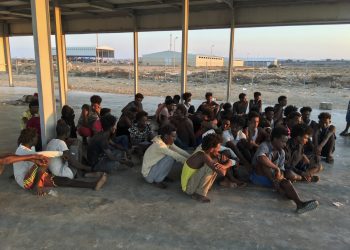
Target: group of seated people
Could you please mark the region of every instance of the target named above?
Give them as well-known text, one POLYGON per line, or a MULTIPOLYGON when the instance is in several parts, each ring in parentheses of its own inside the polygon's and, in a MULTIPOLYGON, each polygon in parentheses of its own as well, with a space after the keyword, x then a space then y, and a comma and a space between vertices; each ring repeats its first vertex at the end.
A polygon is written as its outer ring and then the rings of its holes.
MULTIPOLYGON (((243 187, 249 182, 258 185, 273 188, 295 202, 299 214, 315 209, 318 205, 317 200, 302 201, 292 183, 297 181, 316 182, 320 180, 316 174, 322 170, 321 158, 330 163, 334 163, 333 153, 335 149, 335 128, 331 123, 331 114, 324 112, 320 113, 317 122, 310 119, 311 107, 298 108, 292 105, 287 105, 287 96, 280 96, 275 107, 267 106, 263 113, 261 93, 255 91, 253 99, 248 102, 246 94, 240 93, 238 102, 218 104, 214 101, 212 93, 206 93, 204 102, 196 109, 191 103, 191 93, 184 93, 181 100, 180 96, 166 96, 164 103, 159 104, 155 114, 150 116, 143 108, 142 103, 144 96, 139 93, 135 95, 135 99, 123 108, 119 120, 111 114, 111 109, 102 107, 102 98, 94 94, 90 99, 90 104, 84 104, 76 127, 74 110, 68 106, 62 107, 62 116, 56 127, 56 138, 50 141, 44 151, 37 147, 41 132, 27 125, 30 119, 24 117, 22 121, 24 125, 18 140, 18 148, 15 154, 30 157, 14 164, 14 176, 18 184, 25 189, 36 190, 39 195, 45 194, 45 187, 63 186, 100 189, 107 180, 107 176, 122 165, 129 167, 133 167, 132 154, 142 160, 141 173, 147 183, 166 189, 170 171, 177 165, 182 167, 180 180, 182 191, 192 198, 201 202, 210 202, 207 193, 215 182, 224 187, 243 187), (70 147, 75 143, 78 134, 82 139, 86 149, 86 156, 82 163, 70 147)), ((37 107, 30 103, 29 112, 33 117, 37 115, 37 107)))

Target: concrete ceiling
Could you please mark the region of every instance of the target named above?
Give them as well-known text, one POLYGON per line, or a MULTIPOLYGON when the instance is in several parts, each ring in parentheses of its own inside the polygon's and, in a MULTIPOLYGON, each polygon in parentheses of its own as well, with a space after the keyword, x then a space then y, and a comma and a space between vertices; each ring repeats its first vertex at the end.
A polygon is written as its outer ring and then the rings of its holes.
MULTIPOLYGON (((190 0, 190 16, 189 29, 224 28, 230 27, 233 8, 235 12, 236 27, 248 27, 294 25, 317 24, 339 24, 350 23, 350 1, 340 0, 214 0, 190 0)), ((63 32, 67 34, 120 32, 130 32, 136 30, 143 31, 173 30, 182 28, 182 0, 59 0, 57 2, 62 11, 63 32)), ((11 36, 32 34, 30 0, 0 0, 0 22, 8 26, 8 32, 11 36)), ((52 11, 54 2, 50 1, 50 7, 52 11)), ((54 22, 50 22, 53 29, 54 22)), ((51 15, 53 20, 53 11, 51 15)))

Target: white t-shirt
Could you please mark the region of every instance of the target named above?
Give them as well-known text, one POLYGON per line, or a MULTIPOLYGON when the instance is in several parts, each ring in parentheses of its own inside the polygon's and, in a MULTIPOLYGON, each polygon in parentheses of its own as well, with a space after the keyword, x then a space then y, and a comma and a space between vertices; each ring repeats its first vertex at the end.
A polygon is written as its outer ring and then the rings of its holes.
MULTIPOLYGON (((24 184, 23 182, 26 175, 34 164, 32 162, 28 161, 22 161, 13 164, 14 174, 16 182, 23 188, 24 188, 24 184)), ((51 151, 46 151, 36 152, 34 146, 30 149, 20 144, 15 153, 17 155, 21 155, 40 154, 46 156, 50 158, 54 157, 58 157, 62 156, 63 152, 51 151)))
POLYGON ((225 144, 229 141, 233 141, 231 142, 235 144, 235 145, 237 144, 239 140, 244 139, 246 139, 246 135, 241 131, 243 130, 239 130, 235 139, 231 131, 232 130, 224 130, 222 136, 223 140, 223 144, 225 144))
MULTIPOLYGON (((68 161, 64 161, 61 157, 57 157, 52 159, 51 158, 49 165, 49 169, 53 175, 62 177, 66 177, 72 179, 74 178, 74 174, 70 168, 68 166, 68 161)), ((52 139, 47 145, 46 149, 49 151, 59 151, 63 153, 65 151, 69 150, 66 144, 63 140, 57 139, 52 139)))

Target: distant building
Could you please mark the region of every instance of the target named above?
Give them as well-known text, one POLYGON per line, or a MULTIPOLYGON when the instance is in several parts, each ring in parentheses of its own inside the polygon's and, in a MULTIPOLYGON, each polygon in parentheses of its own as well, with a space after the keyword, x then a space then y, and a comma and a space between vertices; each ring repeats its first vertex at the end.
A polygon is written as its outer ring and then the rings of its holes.
MULTIPOLYGON (((66 55, 68 60, 73 61, 95 61, 97 56, 100 62, 105 62, 109 61, 114 60, 115 54, 115 50, 112 48, 105 46, 101 46, 97 48, 95 47, 67 47, 66 50, 66 55)), ((52 48, 52 54, 55 58, 56 54, 56 48, 52 48)))
MULTIPOLYGON (((143 65, 156 66, 177 66, 181 65, 181 53, 172 51, 162 51, 164 52, 159 52, 143 55, 140 61, 143 65)), ((224 67, 224 57, 204 55, 188 54, 188 66, 195 67, 224 67)), ((243 66, 243 60, 235 60, 235 66, 243 66)))
POLYGON ((244 66, 249 67, 267 67, 271 65, 275 65, 278 66, 278 60, 275 58, 247 58, 242 60, 244 60, 244 66))

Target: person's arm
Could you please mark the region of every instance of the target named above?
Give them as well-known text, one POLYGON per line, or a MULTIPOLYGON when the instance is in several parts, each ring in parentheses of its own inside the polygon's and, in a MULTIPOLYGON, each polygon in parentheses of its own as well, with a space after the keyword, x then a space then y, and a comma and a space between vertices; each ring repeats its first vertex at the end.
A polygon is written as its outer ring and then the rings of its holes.
POLYGON ((46 156, 36 154, 24 155, 17 155, 12 154, 1 157, 0 158, 0 165, 6 165, 21 161, 42 161, 47 162, 48 160, 46 156))
POLYGON ((167 147, 160 147, 160 150, 163 154, 171 157, 177 161, 183 163, 186 161, 187 157, 186 157, 172 149, 167 147))
POLYGON ((91 171, 91 167, 88 166, 83 164, 76 160, 76 159, 69 150, 65 150, 67 151, 63 151, 63 155, 62 157, 68 161, 69 165, 73 166, 75 168, 88 171, 91 171))
POLYGON ((224 164, 222 164, 213 160, 210 156, 204 153, 203 152, 204 158, 204 163, 210 168, 214 171, 221 176, 225 176, 226 174, 227 169, 231 167, 232 166, 231 161, 228 161, 224 164))

